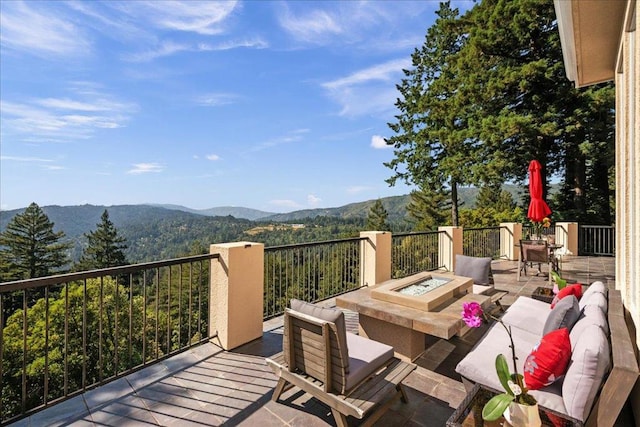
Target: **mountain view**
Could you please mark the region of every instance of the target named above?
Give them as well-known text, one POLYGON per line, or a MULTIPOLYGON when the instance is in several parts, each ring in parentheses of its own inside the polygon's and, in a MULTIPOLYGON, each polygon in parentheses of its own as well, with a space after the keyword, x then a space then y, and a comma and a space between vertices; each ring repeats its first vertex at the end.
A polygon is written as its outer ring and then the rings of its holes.
MULTIPOLYGON (((126 254, 129 262, 143 262, 177 257, 207 251, 210 244, 215 243, 248 240, 260 242, 268 246, 316 241, 357 236, 364 227, 370 210, 376 200, 370 200, 333 208, 309 209, 283 213, 266 212, 242 207, 217 207, 201 210, 192 209, 184 206, 151 204, 104 206, 89 205, 71 206, 41 206, 44 212, 54 224, 54 231, 64 231, 67 240, 74 242, 72 257, 75 261, 81 254, 86 241, 84 235, 95 229, 104 210, 108 211, 110 219, 127 242, 128 247, 126 254)), ((411 222, 406 210, 410 195, 380 198, 388 216, 388 221, 394 231, 411 231, 411 222)), ((473 207, 478 190, 474 188, 463 188, 458 192, 464 207, 473 207)), ((0 233, 4 230, 11 219, 25 209, 0 211, 0 233)), ((505 186, 517 199, 521 188, 516 186, 505 186)))

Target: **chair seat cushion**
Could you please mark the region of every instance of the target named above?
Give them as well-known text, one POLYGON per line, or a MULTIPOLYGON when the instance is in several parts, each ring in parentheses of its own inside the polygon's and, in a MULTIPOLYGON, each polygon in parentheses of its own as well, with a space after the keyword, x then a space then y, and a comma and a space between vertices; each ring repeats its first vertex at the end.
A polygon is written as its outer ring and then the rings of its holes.
POLYGON ((346 379, 346 389, 349 390, 374 373, 394 356, 394 350, 391 346, 366 338, 350 333, 346 333, 346 338, 349 349, 349 372, 346 379))

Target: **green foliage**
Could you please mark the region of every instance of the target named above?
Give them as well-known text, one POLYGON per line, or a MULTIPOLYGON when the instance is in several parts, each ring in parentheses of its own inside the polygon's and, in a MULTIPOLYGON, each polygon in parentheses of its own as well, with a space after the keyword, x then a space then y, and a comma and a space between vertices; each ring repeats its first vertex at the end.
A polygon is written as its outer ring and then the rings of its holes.
POLYGON ((511 194, 507 191, 496 185, 489 185, 481 188, 477 197, 475 209, 462 209, 460 213, 461 218, 460 223, 463 227, 470 228, 490 227, 495 226, 503 222, 510 222, 521 221, 523 218, 523 212, 521 208, 517 206, 511 194))
MULTIPOLYGON (((24 308, 17 309, 7 320, 2 334, 3 344, 2 421, 20 412, 22 399, 21 392, 24 359, 27 390, 26 401, 27 409, 43 404, 46 377, 50 401, 63 395, 66 377, 69 392, 76 391, 184 347, 206 336, 207 325, 208 285, 204 277, 208 277, 208 263, 204 263, 205 268, 188 264, 148 271, 144 276, 133 277, 129 286, 120 285, 121 278, 109 277, 47 288, 46 294, 32 305, 26 304, 26 326, 24 308), (23 347, 25 333, 27 352, 23 347)), ((25 291, 21 301, 31 301, 30 291, 25 291)))
POLYGON ((474 142, 467 131, 465 106, 458 102, 459 92, 454 58, 467 42, 459 20, 457 9, 452 9, 449 2, 442 2, 437 13, 438 17, 433 26, 428 29, 424 44, 412 54, 412 69, 404 70, 405 76, 397 87, 401 95, 395 104, 401 114, 396 115, 396 121, 388 124, 394 135, 386 140, 389 145, 393 145, 395 158, 384 164, 395 172, 387 181, 392 185, 399 179, 420 188, 449 195, 451 202, 451 223, 458 226, 458 209, 457 186, 475 182, 471 167, 476 161, 474 142))
POLYGON ((76 270, 80 271, 98 269, 119 266, 128 264, 124 252, 127 248, 126 239, 120 236, 114 224, 110 221, 108 211, 105 209, 101 217, 101 222, 97 224, 96 230, 84 235, 88 243, 84 250, 79 262, 76 266, 76 270))
POLYGON ((390 231, 391 228, 388 222, 388 214, 379 198, 373 205, 369 211, 366 224, 366 229, 372 231, 390 231))
POLYGON ((418 231, 428 231, 436 229, 439 226, 448 225, 448 214, 447 209, 452 204, 447 199, 445 194, 421 187, 419 190, 415 190, 410 193, 410 201, 406 207, 410 217, 413 219, 413 230, 418 231))
POLYGON ((452 223, 457 225, 457 186, 469 184, 481 187, 507 181, 523 182, 527 177, 527 166, 532 159, 540 160, 546 197, 548 176, 564 176, 561 194, 552 202, 552 209, 557 210, 554 220, 575 220, 609 224, 611 220, 613 160, 614 104, 612 84, 600 85, 584 90, 575 89, 565 76, 562 54, 553 3, 545 0, 482 0, 461 17, 446 3, 441 4, 436 22, 428 29, 424 45, 412 54, 412 68, 405 71, 405 77, 398 86, 401 97, 396 104, 399 111, 395 122, 388 125, 395 134, 386 141, 394 147, 394 159, 386 165, 395 172, 388 182, 393 185, 398 179, 437 191, 451 191, 452 223))
POLYGON ((63 272, 68 263, 67 251, 70 247, 69 243, 60 242, 65 236, 63 231, 53 232, 54 225, 36 203, 32 203, 22 214, 16 214, 8 224, 6 229, 0 234, 0 264, 3 274, 1 281, 19 280, 46 276, 63 272))

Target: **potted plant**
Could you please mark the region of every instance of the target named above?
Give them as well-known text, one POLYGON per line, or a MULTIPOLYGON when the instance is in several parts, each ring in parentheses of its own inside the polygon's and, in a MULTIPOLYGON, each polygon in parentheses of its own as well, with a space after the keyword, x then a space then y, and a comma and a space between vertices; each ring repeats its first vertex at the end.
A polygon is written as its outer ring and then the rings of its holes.
MULTIPOLYGON (((483 420, 494 421, 503 415, 510 424, 520 426, 540 426, 541 422, 536 399, 529 394, 522 374, 518 373, 516 361, 515 349, 510 326, 505 325, 499 318, 489 315, 490 318, 500 323, 505 329, 509 337, 514 373, 510 373, 506 357, 502 354, 498 354, 495 361, 496 372, 505 392, 492 397, 485 405, 482 412, 483 420)), ((462 314, 463 320, 467 326, 474 328, 480 327, 487 318, 481 307, 477 302, 463 303, 463 310, 462 314)))

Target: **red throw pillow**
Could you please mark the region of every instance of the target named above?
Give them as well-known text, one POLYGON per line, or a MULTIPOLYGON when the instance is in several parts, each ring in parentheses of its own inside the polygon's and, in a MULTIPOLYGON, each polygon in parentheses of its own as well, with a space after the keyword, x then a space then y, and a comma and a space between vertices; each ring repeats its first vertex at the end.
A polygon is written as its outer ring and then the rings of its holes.
POLYGON ((524 378, 527 388, 531 390, 536 390, 549 385, 565 374, 571 355, 571 345, 569 337, 569 332, 567 328, 560 328, 545 335, 535 347, 527 358, 524 365, 524 378))
POLYGON ((569 285, 560 290, 553 300, 550 308, 553 309, 558 301, 563 298, 570 295, 575 295, 578 300, 580 300, 582 293, 582 285, 578 283, 569 285))

